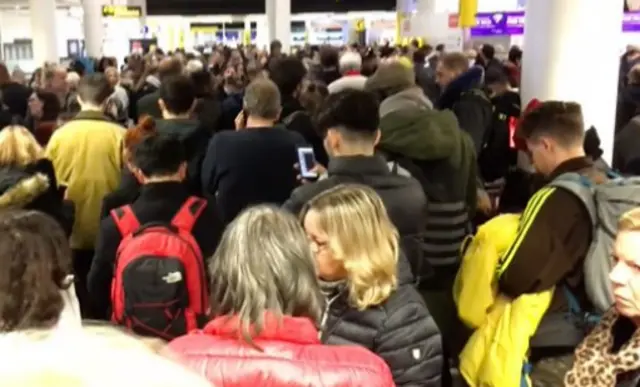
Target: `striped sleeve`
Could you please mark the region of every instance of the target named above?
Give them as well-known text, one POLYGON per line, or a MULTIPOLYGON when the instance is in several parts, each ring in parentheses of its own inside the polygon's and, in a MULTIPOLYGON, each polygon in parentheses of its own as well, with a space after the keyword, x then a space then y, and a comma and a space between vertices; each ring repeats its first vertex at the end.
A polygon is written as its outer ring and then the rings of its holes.
POLYGON ((531 234, 531 228, 544 205, 555 190, 553 187, 544 187, 537 192, 529 201, 521 217, 516 238, 500 261, 497 268, 497 278, 501 277, 518 254, 526 237, 531 234))

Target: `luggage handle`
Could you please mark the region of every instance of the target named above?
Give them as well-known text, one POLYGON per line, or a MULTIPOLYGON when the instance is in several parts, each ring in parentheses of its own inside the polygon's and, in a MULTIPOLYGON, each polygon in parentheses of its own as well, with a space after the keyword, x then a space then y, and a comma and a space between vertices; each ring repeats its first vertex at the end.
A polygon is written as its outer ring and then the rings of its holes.
POLYGON ((169 224, 161 222, 151 222, 145 224, 136 230, 133 234, 134 238, 151 228, 162 228, 167 229, 172 232, 174 233, 178 233, 179 231, 177 227, 171 224, 169 224))

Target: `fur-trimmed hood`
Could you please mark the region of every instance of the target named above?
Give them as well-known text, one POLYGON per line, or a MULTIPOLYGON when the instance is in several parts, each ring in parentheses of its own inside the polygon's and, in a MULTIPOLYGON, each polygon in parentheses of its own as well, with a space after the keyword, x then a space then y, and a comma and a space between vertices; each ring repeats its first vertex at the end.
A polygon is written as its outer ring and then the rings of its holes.
POLYGON ((0 208, 23 208, 27 206, 49 189, 50 182, 47 176, 41 173, 29 174, 21 170, 12 168, 2 168, 0 171, 0 208))

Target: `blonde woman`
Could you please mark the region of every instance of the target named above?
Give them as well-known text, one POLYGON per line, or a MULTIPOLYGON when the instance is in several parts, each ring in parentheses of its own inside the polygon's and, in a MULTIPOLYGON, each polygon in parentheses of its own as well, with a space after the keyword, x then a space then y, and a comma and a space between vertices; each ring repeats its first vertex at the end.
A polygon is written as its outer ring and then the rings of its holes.
POLYGON ((257 206, 244 211, 229 225, 215 254, 210 261, 211 297, 213 320, 202 330, 177 339, 169 344, 175 358, 209 379, 213 386, 238 387, 244 386, 277 387, 314 386, 389 387, 394 385, 387 365, 380 359, 363 348, 322 346, 317 329, 322 311, 322 299, 316 278, 311 252, 306 236, 295 218, 282 210, 266 206, 257 206))
POLYGON ((13 208, 29 209, 41 211, 55 218, 66 232, 70 234, 73 221, 72 210, 63 203, 64 192, 58 188, 57 182, 52 163, 44 157, 43 150, 31 133, 26 128, 19 126, 10 126, 0 130, 0 209, 13 208))
POLYGON ((382 357, 390 367, 396 384, 400 386, 441 386, 443 366, 442 344, 439 331, 420 295, 413 287, 409 276, 398 276, 396 269, 400 251, 397 231, 388 216, 381 199, 371 188, 353 185, 342 185, 318 195, 307 204, 300 216, 314 252, 317 274, 328 301, 322 321, 322 341, 331 344, 360 344, 382 357))

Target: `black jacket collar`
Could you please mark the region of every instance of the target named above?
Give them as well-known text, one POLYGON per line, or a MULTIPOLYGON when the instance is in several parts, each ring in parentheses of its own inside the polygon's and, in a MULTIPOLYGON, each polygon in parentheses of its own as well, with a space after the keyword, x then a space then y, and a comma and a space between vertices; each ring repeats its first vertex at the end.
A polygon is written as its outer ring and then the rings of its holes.
POLYGON ((444 89, 440 98, 436 106, 440 109, 451 109, 455 103, 459 100, 462 95, 473 89, 482 87, 482 84, 484 76, 484 71, 482 67, 475 66, 470 69, 456 78, 444 89))
POLYGON ((174 199, 178 197, 187 197, 188 193, 184 183, 171 181, 172 182, 160 182, 141 185, 140 194, 137 200, 144 201, 166 200, 170 198, 174 199))
POLYGON ((336 175, 388 175, 391 173, 384 158, 378 155, 372 156, 359 156, 337 157, 330 159, 328 167, 328 172, 329 176, 336 175))

